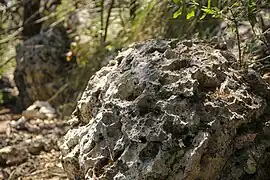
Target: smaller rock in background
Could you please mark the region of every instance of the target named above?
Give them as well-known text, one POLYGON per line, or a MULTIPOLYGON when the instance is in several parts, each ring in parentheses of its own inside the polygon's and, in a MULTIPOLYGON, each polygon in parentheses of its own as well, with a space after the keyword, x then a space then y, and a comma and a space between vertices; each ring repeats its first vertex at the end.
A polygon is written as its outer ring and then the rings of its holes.
POLYGON ((22 115, 26 118, 29 119, 33 118, 46 119, 44 118, 52 119, 56 117, 57 116, 56 111, 48 102, 44 101, 36 101, 24 111, 23 111, 22 115))
POLYGON ((17 88, 15 84, 14 77, 14 68, 10 68, 10 69, 6 71, 6 72, 1 75, 0 80, 0 92, 2 95, 1 99, 1 103, 6 104, 10 104, 14 102, 15 101, 15 97, 17 97, 19 93, 17 88))

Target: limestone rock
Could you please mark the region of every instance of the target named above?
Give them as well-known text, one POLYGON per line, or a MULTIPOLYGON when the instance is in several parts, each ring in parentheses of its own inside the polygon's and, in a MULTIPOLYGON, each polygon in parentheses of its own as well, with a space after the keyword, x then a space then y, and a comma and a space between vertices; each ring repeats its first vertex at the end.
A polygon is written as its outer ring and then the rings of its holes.
POLYGON ((70 87, 65 87, 67 82, 65 78, 66 78, 69 71, 74 65, 74 64, 66 61, 65 54, 68 48, 68 41, 67 36, 64 29, 60 27, 57 27, 37 35, 27 40, 21 45, 17 49, 17 53, 16 62, 17 62, 15 74, 15 81, 20 93, 19 95, 21 102, 22 107, 25 108, 32 104, 34 102, 38 100, 44 101, 49 99, 55 96, 50 102, 52 106, 58 105, 64 102, 67 94, 70 93, 70 87), (62 88, 63 90, 59 92, 62 88))
POLYGON ((36 101, 24 111, 23 110, 22 115, 26 118, 30 119, 31 118, 39 118, 44 119, 46 118, 51 119, 56 117, 57 116, 56 111, 48 102, 44 101, 36 101))
MULTIPOLYGON (((264 115, 267 105, 265 98, 253 91, 246 76, 251 73, 244 73, 239 69, 235 58, 230 52, 216 49, 205 43, 188 41, 182 42, 175 40, 151 40, 133 46, 120 53, 112 63, 98 71, 90 80, 79 102, 71 120, 73 127, 66 135, 61 146, 63 166, 71 179, 142 180, 178 180, 185 179, 189 180, 200 179, 238 179, 242 177, 255 176, 260 177, 258 169, 264 165, 267 161, 259 161, 263 157, 269 157, 266 150, 270 148, 270 143, 264 138, 263 129, 267 129, 264 118, 259 118, 264 115), (241 150, 245 152, 245 158, 239 160, 237 154, 241 154, 241 150), (260 148, 256 149, 257 142, 259 141, 260 148), (231 163, 241 161, 239 165, 231 163), (256 157, 251 156, 253 151, 256 157)), ((260 85, 267 91, 267 84, 260 85)), ((257 84, 264 82, 257 80, 257 84)))

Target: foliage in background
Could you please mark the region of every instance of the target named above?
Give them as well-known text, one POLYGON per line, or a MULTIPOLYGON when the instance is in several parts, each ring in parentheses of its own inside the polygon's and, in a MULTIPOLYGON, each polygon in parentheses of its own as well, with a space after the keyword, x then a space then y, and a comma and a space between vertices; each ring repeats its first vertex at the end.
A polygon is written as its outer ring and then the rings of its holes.
MULTIPOLYGON (((65 27, 69 30, 70 37, 73 41, 70 48, 71 52, 67 56, 67 61, 76 60, 79 65, 85 65, 98 53, 114 52, 126 45, 133 42, 153 38, 162 37, 171 38, 173 37, 190 39, 195 37, 204 38, 209 38, 217 34, 218 28, 221 22, 226 21, 234 32, 237 33, 238 22, 246 20, 254 27, 258 22, 257 15, 261 7, 269 5, 268 1, 248 0, 150 0, 62 0, 60 4, 50 4, 48 0, 42 0, 40 11, 43 17, 37 21, 42 23, 42 29, 51 28, 59 24, 64 23, 65 27)), ((21 39, 20 35, 22 24, 22 18, 23 14, 22 1, 9 1, 8 6, 1 14, 0 51, 6 52, 6 43, 12 43, 13 48, 21 39)))
POLYGON ((239 31, 239 24, 244 21, 248 21, 253 31, 255 38, 262 40, 266 45, 267 43, 263 37, 263 34, 259 35, 255 32, 254 27, 259 24, 258 16, 261 9, 259 8, 267 6, 269 7, 270 3, 266 1, 250 0, 205 0, 200 1, 196 0, 171 0, 172 3, 177 6, 176 10, 173 14, 173 19, 181 19, 183 23, 181 23, 183 27, 183 36, 187 35, 190 36, 198 32, 200 37, 201 28, 197 28, 199 23, 211 20, 219 20, 227 22, 231 31, 235 34, 237 38, 238 54, 238 58, 241 66, 243 59, 243 54, 241 45, 241 41, 239 31))
MULTIPOLYGON (((264 28, 264 32, 257 33, 255 28, 262 25, 258 18, 259 13, 262 8, 269 7, 269 1, 265 0, 261 1, 257 0, 60 0, 46 0, 42 0, 39 11, 41 18, 33 22, 42 24, 41 32, 56 26, 64 26, 67 30, 70 41, 70 48, 66 55, 66 61, 76 64, 79 69, 71 73, 70 81, 75 83, 74 87, 84 87, 88 80, 90 75, 108 62, 117 51, 131 43, 151 38, 176 38, 185 39, 200 38, 205 39, 213 37, 219 33, 221 24, 225 21, 233 33, 237 35, 239 58, 241 63, 246 48, 241 46, 238 26, 243 21, 248 21, 251 25, 256 38, 263 41, 265 44, 269 42, 264 38, 263 33, 268 31, 268 28, 264 28)), ((23 3, 32 0, 8 0, 8 6, 0 11, 0 69, 7 69, 6 62, 10 62, 9 66, 15 64, 15 46, 23 41, 21 34, 23 26, 23 3)))
MULTIPOLYGON (((73 41, 71 44, 71 54, 76 57, 77 63, 84 65, 88 63, 94 57, 98 57, 97 53, 104 54, 116 52, 124 46, 133 42, 159 36, 162 33, 159 29, 163 26, 160 26, 160 21, 158 11, 160 12, 161 5, 168 2, 165 0, 160 1, 154 0, 149 0, 145 1, 141 0, 123 0, 119 1, 113 0, 104 1, 100 0, 93 4, 90 0, 78 8, 81 10, 79 12, 77 7, 71 9, 76 9, 77 11, 73 12, 68 16, 65 17, 65 24, 70 30, 70 36, 73 41), (77 18, 79 16, 82 18, 77 18)), ((59 12, 67 6, 63 3, 59 7, 59 12)), ((72 4, 72 1, 66 0, 67 4, 72 4)))
MULTIPOLYGON (((13 67, 15 64, 16 50, 16 46, 28 39, 23 36, 24 27, 31 25, 42 24, 41 31, 46 31, 57 26, 64 26, 67 30, 70 40, 70 50, 66 54, 66 61, 77 64, 77 68, 67 73, 67 77, 75 89, 78 87, 78 92, 84 88, 90 76, 103 65, 110 60, 110 55, 114 54, 125 45, 137 40, 142 40, 152 37, 156 37, 159 32, 152 30, 159 25, 159 19, 154 12, 158 12, 158 8, 153 6, 160 3, 156 0, 66 0, 54 0, 40 0, 40 8, 26 19, 24 8, 31 5, 32 0, 6 0, 8 5, 0 10, 1 23, 0 40, 0 65, 3 64, 2 69, 8 69, 7 62, 12 62, 13 67), (38 14, 39 19, 32 19, 38 14), (152 22, 151 28, 146 26, 152 22), (143 28, 148 29, 146 32, 143 28), (144 28, 140 25, 143 24, 144 28), (148 19, 150 17, 153 19, 148 19)), ((161 1, 167 3, 166 0, 161 1)))

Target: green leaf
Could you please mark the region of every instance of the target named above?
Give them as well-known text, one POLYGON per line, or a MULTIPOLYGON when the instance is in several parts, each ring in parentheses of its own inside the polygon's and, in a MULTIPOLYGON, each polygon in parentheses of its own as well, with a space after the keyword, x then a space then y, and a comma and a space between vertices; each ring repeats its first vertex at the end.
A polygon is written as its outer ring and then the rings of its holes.
POLYGON ((173 3, 177 4, 181 4, 180 3, 181 0, 173 0, 173 3))
POLYGON ((173 18, 175 19, 181 15, 182 13, 182 7, 180 8, 173 14, 173 18))
POLYGON ((239 5, 238 1, 236 2, 231 6, 234 7, 238 7, 239 5))
POLYGON ((200 6, 199 5, 198 1, 197 3, 196 0, 192 0, 192 4, 196 6, 200 6))
POLYGON ((112 51, 113 47, 112 45, 107 45, 105 48, 110 51, 112 51))
POLYGON ((205 12, 207 14, 213 14, 211 15, 215 14, 215 11, 213 9, 207 8, 202 8, 201 10, 205 12))
POLYGON ((188 20, 193 17, 195 16, 195 9, 194 9, 188 13, 186 17, 187 21, 188 20))
POLYGON ((215 7, 213 7, 213 9, 215 12, 215 14, 211 16, 214 18, 221 18, 222 16, 222 12, 219 8, 215 7))
POLYGON ((255 0, 250 0, 249 3, 249 5, 254 6, 256 6, 255 0))
POLYGON ((207 13, 205 13, 201 16, 200 20, 202 20, 206 17, 207 13))
POLYGON ((103 4, 101 3, 103 2, 99 1, 95 4, 99 7, 103 4))
POLYGON ((214 18, 219 18, 223 17, 219 14, 215 14, 211 16, 214 18))

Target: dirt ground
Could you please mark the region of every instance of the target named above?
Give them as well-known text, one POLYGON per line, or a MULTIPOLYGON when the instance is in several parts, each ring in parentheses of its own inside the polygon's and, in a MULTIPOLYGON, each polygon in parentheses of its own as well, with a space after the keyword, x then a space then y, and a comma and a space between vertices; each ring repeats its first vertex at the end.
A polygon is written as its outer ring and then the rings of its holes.
POLYGON ((58 143, 69 128, 67 121, 61 120, 56 118, 51 120, 47 119, 27 119, 21 118, 21 114, 13 114, 10 108, 0 107, 0 180, 63 180, 68 179, 62 167, 60 160, 61 155, 58 147, 58 143))

